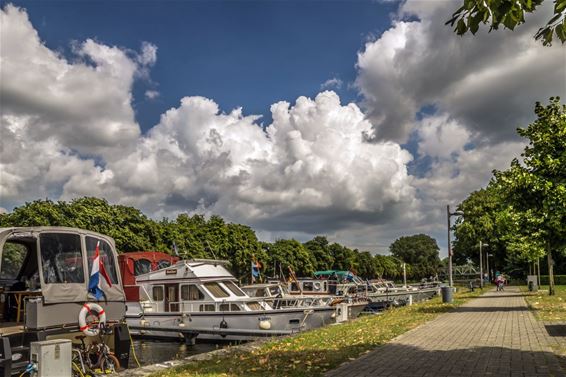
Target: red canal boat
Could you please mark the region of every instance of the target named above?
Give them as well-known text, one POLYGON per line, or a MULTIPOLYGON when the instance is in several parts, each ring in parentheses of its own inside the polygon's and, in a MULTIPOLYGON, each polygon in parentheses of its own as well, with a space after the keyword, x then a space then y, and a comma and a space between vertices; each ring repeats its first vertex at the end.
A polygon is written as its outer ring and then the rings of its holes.
POLYGON ((126 301, 132 301, 139 302, 139 288, 136 284, 136 276, 171 266, 178 262, 180 258, 163 252, 151 251, 138 251, 136 252, 129 252, 121 254, 118 257, 119 265, 122 277, 124 290, 126 297, 126 301))

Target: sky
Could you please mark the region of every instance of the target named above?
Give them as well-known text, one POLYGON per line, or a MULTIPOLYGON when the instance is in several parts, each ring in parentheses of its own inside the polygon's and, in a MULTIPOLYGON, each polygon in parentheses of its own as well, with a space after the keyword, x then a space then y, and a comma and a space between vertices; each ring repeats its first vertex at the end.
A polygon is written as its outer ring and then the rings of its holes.
POLYGON ((109 202, 135 206, 152 218, 173 217, 180 213, 220 214, 228 221, 251 225, 263 241, 294 237, 304 242, 318 234, 351 247, 382 253, 400 236, 422 233, 435 237, 446 256, 446 204, 454 207, 471 192, 487 185, 493 169, 505 169, 526 145, 516 136, 516 128, 534 120, 534 103, 558 95, 566 98, 566 48, 558 44, 545 48, 532 37, 553 11, 549 2, 514 31, 481 32, 459 38, 444 23, 458 6, 458 1, 168 1, 79 1, 0 1, 0 208, 6 212, 30 200, 44 198, 68 200, 86 195, 106 198, 109 202))

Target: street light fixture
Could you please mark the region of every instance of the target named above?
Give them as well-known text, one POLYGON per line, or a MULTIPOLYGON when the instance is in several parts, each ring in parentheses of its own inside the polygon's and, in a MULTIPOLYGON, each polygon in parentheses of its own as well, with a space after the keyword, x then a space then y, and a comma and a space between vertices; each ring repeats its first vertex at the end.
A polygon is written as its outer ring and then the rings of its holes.
POLYGON ((488 252, 487 254, 486 252, 486 259, 488 278, 488 282, 491 282, 491 271, 489 265, 489 257, 494 256, 488 252))
POLYGON ((449 262, 448 266, 449 282, 449 286, 452 287, 453 285, 453 278, 452 257, 453 257, 452 253, 450 235, 451 229, 450 218, 453 216, 463 216, 464 212, 460 211, 450 212, 450 205, 447 205, 447 216, 448 230, 447 234, 448 244, 448 252, 449 262))
POLYGON ((450 212, 450 205, 447 205, 447 214, 448 230, 447 234, 448 242, 448 247, 449 263, 448 267, 449 281, 449 286, 452 287, 453 285, 453 254, 451 246, 451 227, 450 218, 453 216, 463 216, 464 212, 460 211, 450 212))

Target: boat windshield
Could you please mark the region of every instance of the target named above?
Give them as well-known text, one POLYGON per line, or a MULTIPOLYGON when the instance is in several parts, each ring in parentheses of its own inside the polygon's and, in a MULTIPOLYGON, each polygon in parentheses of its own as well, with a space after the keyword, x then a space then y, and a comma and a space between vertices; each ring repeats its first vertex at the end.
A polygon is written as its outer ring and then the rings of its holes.
POLYGON ((92 266, 96 251, 96 250, 98 244, 99 254, 102 262, 110 280, 113 285, 118 283, 117 273, 115 263, 113 256, 111 246, 105 241, 94 237, 86 236, 86 244, 88 259, 88 267, 90 272, 92 270, 92 266))
POLYGON ((141 275, 146 273, 151 272, 151 263, 152 262, 147 259, 140 259, 134 261, 134 272, 135 276, 141 275))
POLYGON ((217 298, 222 298, 229 297, 229 295, 218 283, 214 282, 209 282, 204 284, 204 285, 212 295, 213 296, 217 298))
POLYGON ((244 297, 245 295, 245 294, 237 285, 232 282, 228 281, 223 281, 224 285, 235 295, 240 297, 244 297))
POLYGON ((6 242, 2 251, 2 256, 0 274, 0 279, 5 280, 16 280, 20 271, 22 268, 25 259, 28 253, 28 249, 25 245, 18 243, 10 242, 6 242))
POLYGON ((158 269, 163 269, 171 266, 171 262, 168 260, 162 259, 164 260, 161 260, 157 263, 158 269))
POLYGON ((46 284, 85 283, 85 278, 82 260, 81 242, 79 234, 55 233, 44 233, 40 235, 40 245, 42 264, 43 280, 46 284))

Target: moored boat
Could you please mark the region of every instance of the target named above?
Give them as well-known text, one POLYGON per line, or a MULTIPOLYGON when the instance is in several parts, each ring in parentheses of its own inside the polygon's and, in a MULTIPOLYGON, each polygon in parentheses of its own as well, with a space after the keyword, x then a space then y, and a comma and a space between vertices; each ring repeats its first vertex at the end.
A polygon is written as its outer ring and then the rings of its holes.
POLYGON ((179 261, 169 267, 152 271, 136 276, 135 280, 139 290, 139 301, 128 301, 127 321, 134 336, 153 337, 169 339, 185 339, 188 343, 197 339, 229 340, 248 340, 264 336, 283 335, 315 328, 335 322, 335 308, 328 306, 322 306, 274 308, 267 299, 250 297, 238 287, 236 278, 225 268, 225 262, 214 260, 179 261))
POLYGON ((130 339, 127 327, 122 321, 125 314, 125 297, 119 272, 117 268, 117 256, 114 240, 107 236, 81 229, 58 227, 16 227, 12 228, 0 228, 0 248, 1 252, 0 287, 0 375, 5 376, 23 371, 29 361, 29 348, 31 342, 44 340, 69 339, 76 344, 82 337, 87 343, 91 341, 104 342, 114 351, 122 367, 127 367, 130 347, 130 339), (93 279, 99 279, 99 268, 107 275, 93 286, 93 279), (96 318, 100 324, 88 323, 96 318), (105 318, 105 326, 102 332, 100 323, 104 324, 105 318))
POLYGON ((365 297, 339 297, 329 294, 291 294, 288 290, 287 284, 280 282, 272 282, 268 283, 246 285, 240 288, 251 297, 258 297, 269 302, 275 308, 303 307, 324 306, 336 307, 336 320, 339 322, 352 319, 357 318, 367 305, 368 301, 365 297))

